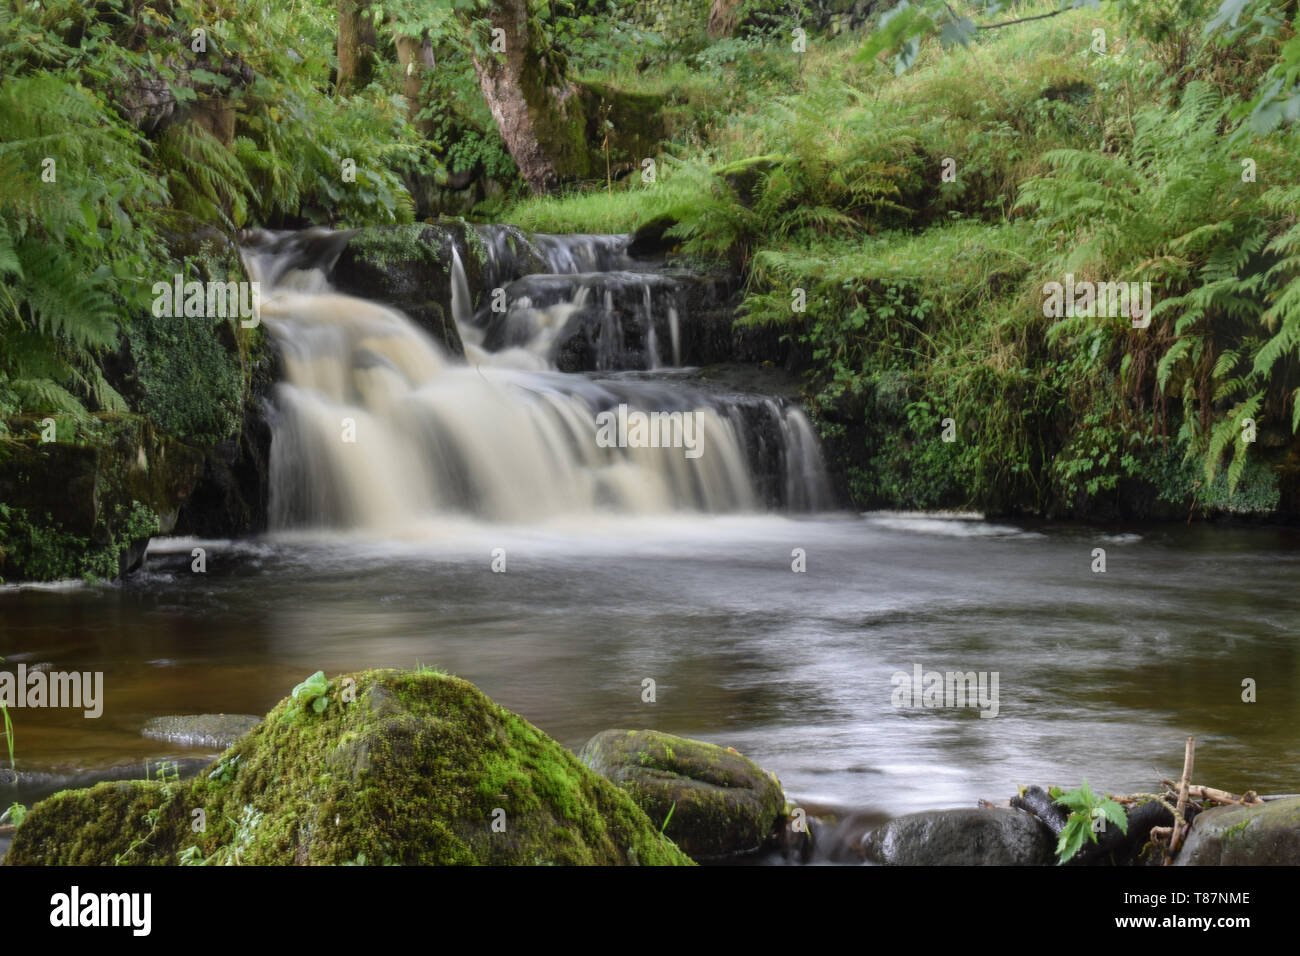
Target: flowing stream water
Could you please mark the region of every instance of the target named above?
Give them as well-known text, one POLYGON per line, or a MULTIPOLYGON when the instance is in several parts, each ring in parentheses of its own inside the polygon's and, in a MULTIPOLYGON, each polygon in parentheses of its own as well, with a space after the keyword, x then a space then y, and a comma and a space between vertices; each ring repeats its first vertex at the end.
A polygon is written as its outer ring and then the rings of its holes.
POLYGON ((1300 703, 1271 682, 1300 668, 1297 530, 1165 525, 1106 530, 934 516, 838 514, 814 434, 800 408, 786 399, 713 385, 680 366, 686 323, 671 281, 634 268, 616 237, 536 238, 551 273, 517 278, 507 313, 479 310, 457 259, 452 302, 468 358, 453 358, 398 311, 331 291, 320 268, 267 250, 250 250, 250 265, 274 290, 262 308, 285 362, 274 400, 271 533, 243 541, 154 540, 143 569, 117 585, 0 588, 0 653, 6 665, 105 672, 105 713, 94 721, 68 710, 14 710, 18 774, 0 775, 0 802, 23 801, 144 761, 205 755, 141 737, 147 718, 176 713, 263 713, 309 673, 429 664, 465 677, 572 749, 607 727, 650 727, 733 746, 778 774, 790 796, 806 805, 884 815, 1010 797, 1017 785, 1089 782, 1114 791, 1148 790, 1180 767, 1184 737, 1196 734, 1198 779, 1232 790, 1300 791, 1300 703), (701 414, 703 455, 691 460, 678 448, 601 448, 594 439, 597 413, 619 407, 701 414), (998 716, 987 720, 972 708, 895 707, 894 675, 921 670, 998 673, 998 716), (590 333, 592 371, 559 372, 555 351, 575 322, 590 333), (191 548, 206 548, 208 573, 190 573, 191 548), (1258 681, 1258 704, 1241 702, 1243 679, 1258 681), (1092 549, 1107 549, 1107 572, 1092 573, 1092 549), (655 681, 655 702, 643 701, 644 679, 655 681))

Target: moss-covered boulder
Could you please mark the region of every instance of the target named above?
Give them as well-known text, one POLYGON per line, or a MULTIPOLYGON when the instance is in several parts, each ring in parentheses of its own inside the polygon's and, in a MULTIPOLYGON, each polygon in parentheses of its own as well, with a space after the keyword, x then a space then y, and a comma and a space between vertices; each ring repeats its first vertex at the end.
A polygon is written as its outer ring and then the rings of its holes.
POLYGON ((1300 796, 1253 806, 1230 806, 1214 808, 1200 813, 1196 818, 1186 842, 1176 858, 1175 865, 1192 866, 1295 866, 1300 865, 1300 796))
POLYGON ((470 236, 472 230, 464 223, 452 222, 378 227, 357 230, 341 253, 328 278, 341 292, 393 306, 407 315, 452 355, 463 355, 464 351, 452 310, 453 255, 459 256, 469 281, 473 281, 472 271, 480 265, 476 247, 470 236))
POLYGON ((307 864, 690 864, 685 855, 667 840, 629 798, 524 719, 498 706, 467 681, 432 672, 371 671, 327 681, 319 674, 308 680, 195 780, 113 783, 57 794, 33 807, 16 835, 5 864, 165 864, 186 863, 307 864))
POLYGON ((664 832, 695 860, 717 860, 759 851, 769 840, 784 814, 785 796, 775 777, 732 749, 651 730, 614 730, 607 730, 590 739, 579 755, 586 765, 625 789, 656 825, 664 826, 664 832))

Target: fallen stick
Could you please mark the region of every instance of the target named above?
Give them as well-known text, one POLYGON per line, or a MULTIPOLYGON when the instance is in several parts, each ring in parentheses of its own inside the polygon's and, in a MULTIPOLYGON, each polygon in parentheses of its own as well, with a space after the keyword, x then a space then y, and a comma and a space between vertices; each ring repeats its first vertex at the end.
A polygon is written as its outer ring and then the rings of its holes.
MULTIPOLYGON (((1185 757, 1183 771, 1179 786, 1176 817, 1184 818, 1187 802, 1194 757, 1195 737, 1188 737, 1185 747, 1185 757)), ((1165 861, 1165 865, 1170 865, 1174 855, 1177 851, 1188 828, 1184 822, 1181 826, 1175 822, 1174 831, 1170 839, 1169 854, 1165 861)))
MULTIPOLYGON (((1214 788, 1202 785, 1188 784, 1188 794, 1192 799, 1207 800, 1223 805, 1255 805, 1262 800, 1251 790, 1240 796, 1214 788)), ((1168 779, 1162 779, 1161 783, 1175 793, 1179 793, 1178 786, 1168 779)))

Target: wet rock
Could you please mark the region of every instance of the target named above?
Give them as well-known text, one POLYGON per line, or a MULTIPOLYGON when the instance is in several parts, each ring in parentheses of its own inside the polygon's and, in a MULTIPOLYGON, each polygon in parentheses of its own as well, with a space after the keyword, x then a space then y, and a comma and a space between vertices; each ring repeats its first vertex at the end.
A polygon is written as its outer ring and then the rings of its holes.
POLYGON ((466 266, 465 228, 462 224, 416 225, 364 228, 352 236, 329 273, 330 280, 341 292, 393 306, 407 315, 452 355, 463 355, 464 350, 452 311, 453 250, 466 266))
POLYGON ((251 864, 595 864, 689 865, 689 859, 666 839, 625 793, 582 765, 573 755, 522 718, 498 706, 468 682, 433 672, 370 671, 328 681, 322 675, 308 679, 192 782, 130 781, 61 792, 33 806, 16 835, 4 865, 234 863, 251 864), (195 809, 205 812, 206 830, 197 834, 191 826, 195 809))
POLYGON ((260 723, 262 718, 252 715, 203 714, 199 715, 177 715, 157 717, 148 721, 142 731, 143 736, 182 745, 223 751, 260 723))
POLYGON ((1009 808, 964 808, 914 813, 895 818, 869 832, 863 839, 862 847, 866 860, 877 864, 910 866, 1045 865, 1054 862, 1053 839, 1050 830, 1037 818, 1023 811, 1009 808))
POLYGON ((1255 806, 1235 806, 1219 807, 1204 811, 1197 817, 1187 838, 1175 861, 1176 866, 1300 866, 1300 797, 1292 797, 1255 806))
POLYGON ((198 482, 203 453, 164 434, 141 415, 103 416, 94 431, 84 431, 66 420, 58 424, 57 441, 41 442, 42 419, 9 419, 9 452, 0 462, 0 500, 10 507, 7 523, 0 528, 0 578, 11 580, 53 580, 86 576, 111 579, 137 568, 151 535, 171 532, 179 509, 198 482))
POLYGON ((584 763, 628 792, 656 825, 664 825, 664 832, 694 860, 721 860, 757 851, 766 844, 783 815, 785 800, 781 787, 774 777, 734 750, 655 731, 606 730, 589 740, 579 755, 584 763))

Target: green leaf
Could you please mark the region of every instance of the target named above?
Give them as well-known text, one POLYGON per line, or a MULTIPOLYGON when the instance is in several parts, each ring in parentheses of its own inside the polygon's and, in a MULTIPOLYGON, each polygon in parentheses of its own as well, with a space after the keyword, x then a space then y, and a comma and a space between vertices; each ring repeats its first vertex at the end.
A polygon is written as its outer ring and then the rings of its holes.
POLYGON ((1065 863, 1079 851, 1092 833, 1090 819, 1075 816, 1071 816, 1058 841, 1056 852, 1059 858, 1059 863, 1065 863))
POLYGON ((960 18, 956 20, 947 22, 943 26, 940 33, 940 41, 946 49, 955 46, 966 46, 977 31, 975 24, 969 18, 960 18))
POLYGON ((1109 824, 1113 824, 1119 827, 1122 833, 1127 833, 1127 815, 1125 809, 1117 802, 1109 798, 1104 798, 1097 809, 1102 813, 1109 824))

